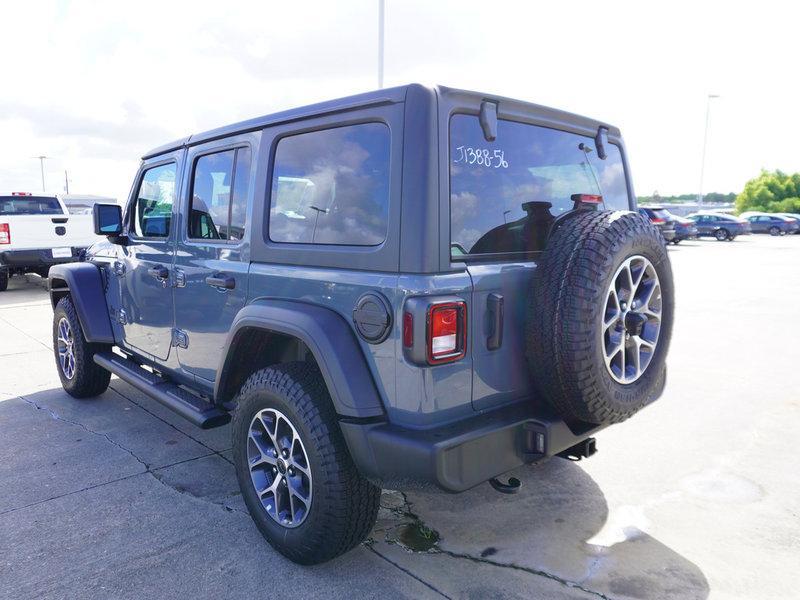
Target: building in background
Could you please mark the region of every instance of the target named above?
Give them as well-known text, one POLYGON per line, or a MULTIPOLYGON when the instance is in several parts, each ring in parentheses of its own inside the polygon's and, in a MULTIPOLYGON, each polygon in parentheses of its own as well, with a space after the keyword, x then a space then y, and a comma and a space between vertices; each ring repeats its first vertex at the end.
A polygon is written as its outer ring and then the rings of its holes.
POLYGON ((64 202, 71 214, 91 214, 94 204, 99 203, 109 203, 116 204, 117 200, 114 198, 94 195, 72 194, 59 194, 59 196, 64 202))

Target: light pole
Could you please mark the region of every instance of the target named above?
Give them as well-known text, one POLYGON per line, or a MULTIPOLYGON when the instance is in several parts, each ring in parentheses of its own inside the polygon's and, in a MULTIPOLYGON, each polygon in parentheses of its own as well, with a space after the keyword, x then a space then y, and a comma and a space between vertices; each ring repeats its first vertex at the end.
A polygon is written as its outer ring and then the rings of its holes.
POLYGON ((49 157, 42 155, 35 157, 31 157, 37 159, 40 161, 41 178, 42 184, 42 192, 46 191, 45 188, 44 162, 44 160, 49 158, 49 157))
POLYGON ((704 176, 706 152, 707 146, 709 127, 710 105, 712 99, 719 98, 719 95, 713 94, 708 94, 707 99, 705 127, 701 163, 699 187, 697 201, 698 199, 698 207, 702 208, 703 202, 703 190, 704 176))
POLYGON ((385 11, 385 0, 378 0, 379 5, 378 24, 378 85, 379 89, 383 89, 384 75, 384 33, 385 11))

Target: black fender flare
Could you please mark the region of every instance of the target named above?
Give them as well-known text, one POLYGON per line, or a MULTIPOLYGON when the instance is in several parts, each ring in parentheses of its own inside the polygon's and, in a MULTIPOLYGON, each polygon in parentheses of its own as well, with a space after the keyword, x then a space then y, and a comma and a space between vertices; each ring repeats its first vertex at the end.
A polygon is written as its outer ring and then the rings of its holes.
POLYGON ((363 352, 352 329, 342 316, 329 308, 300 301, 269 299, 258 299, 240 310, 233 322, 227 338, 214 390, 214 397, 219 398, 233 364, 236 348, 244 331, 251 328, 266 330, 297 338, 306 344, 316 360, 327 386, 336 411, 339 416, 358 419, 384 417, 384 410, 381 398, 363 352))
POLYGON ((79 318, 84 336, 89 343, 115 344, 115 342, 105 295, 105 285, 99 266, 89 262, 78 262, 55 265, 50 268, 48 279, 48 289, 53 309, 67 290, 71 297, 79 318))

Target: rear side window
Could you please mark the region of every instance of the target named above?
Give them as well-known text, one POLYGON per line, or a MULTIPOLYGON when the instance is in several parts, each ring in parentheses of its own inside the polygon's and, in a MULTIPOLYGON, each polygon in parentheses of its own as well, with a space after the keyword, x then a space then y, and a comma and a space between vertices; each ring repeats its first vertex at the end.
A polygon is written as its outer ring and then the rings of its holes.
POLYGON ((599 160, 592 138, 563 131, 505 120, 499 120, 497 137, 494 142, 486 142, 477 115, 453 115, 450 124, 450 177, 451 255, 455 260, 467 256, 532 252, 542 250, 550 225, 555 217, 573 209, 572 196, 576 194, 602 195, 601 208, 629 210, 629 203, 625 173, 619 147, 609 143, 606 148, 607 159, 599 160))
POLYGON ((55 197, 27 196, 0 196, 0 215, 59 215, 63 214, 61 206, 55 197))
POLYGON ((145 171, 138 189, 132 217, 134 233, 137 237, 150 238, 168 238, 171 223, 172 209, 175 197, 176 173, 176 166, 174 162, 150 168, 145 171))
POLYGON ((244 234, 250 174, 250 148, 239 148, 201 156, 196 160, 193 174, 188 229, 189 237, 193 239, 232 241, 240 241, 244 234))
POLYGON ((273 242, 370 246, 380 244, 386 239, 389 200, 390 132, 384 123, 365 123, 294 135, 281 139, 277 146, 274 163, 269 221, 269 237, 273 242))

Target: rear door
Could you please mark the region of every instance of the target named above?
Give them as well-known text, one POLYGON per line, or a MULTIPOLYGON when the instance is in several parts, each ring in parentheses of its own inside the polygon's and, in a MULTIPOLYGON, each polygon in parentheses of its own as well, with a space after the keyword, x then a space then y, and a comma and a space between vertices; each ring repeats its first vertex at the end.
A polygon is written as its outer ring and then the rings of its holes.
POLYGON ((531 300, 534 272, 554 220, 574 209, 578 195, 601 196, 602 208, 630 210, 630 204, 621 152, 618 146, 608 143, 606 160, 599 160, 592 138, 552 128, 499 119, 496 139, 487 141, 477 115, 455 114, 450 118, 450 250, 452 263, 465 263, 473 284, 470 318, 471 346, 473 362, 473 408, 480 409, 532 395, 525 343, 525 315, 531 300))
POLYGON ((125 217, 128 234, 128 244, 121 245, 119 254, 122 270, 120 282, 121 311, 118 317, 124 330, 124 344, 155 359, 166 360, 170 353, 174 312, 172 300, 172 265, 175 248, 175 201, 180 188, 180 163, 184 151, 180 150, 166 155, 162 155, 143 166, 138 177, 125 217))
POLYGON ((250 257, 249 250, 248 214, 253 190, 251 162, 253 149, 258 147, 260 133, 243 135, 191 148, 187 158, 187 183, 182 205, 175 265, 175 288, 174 292, 177 352, 181 367, 210 386, 214 381, 226 339, 235 315, 245 305, 250 257))

